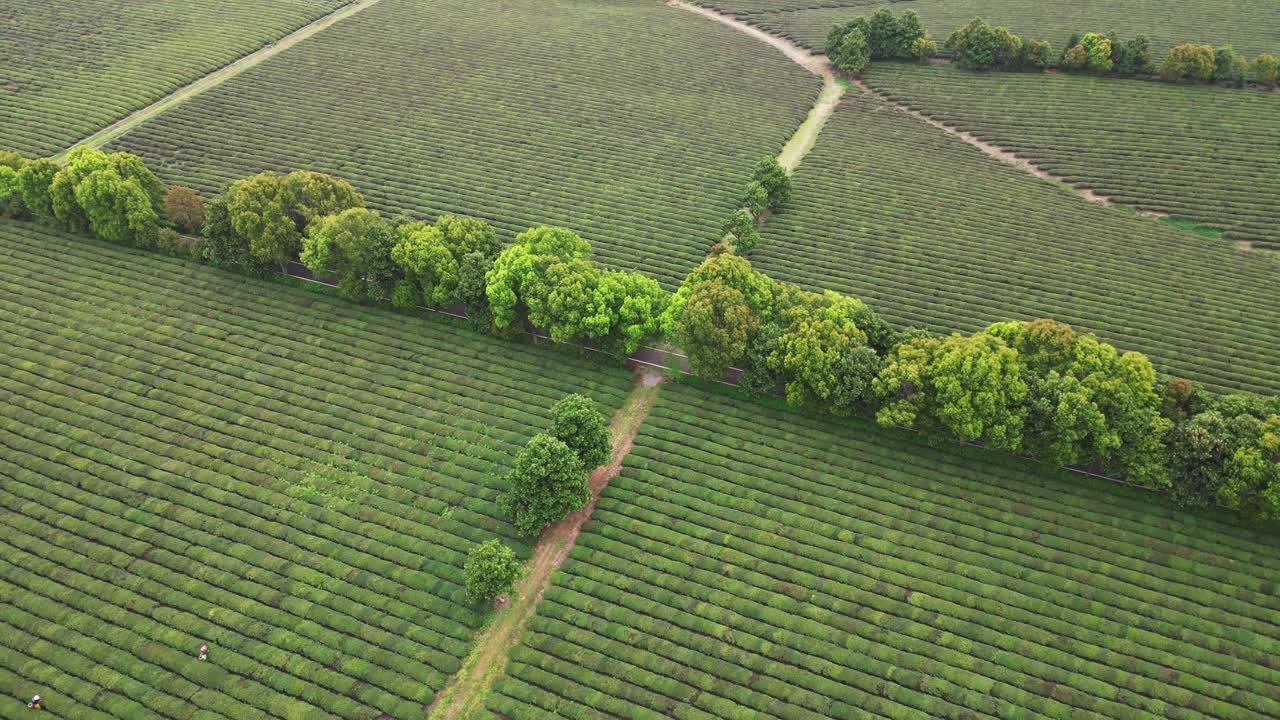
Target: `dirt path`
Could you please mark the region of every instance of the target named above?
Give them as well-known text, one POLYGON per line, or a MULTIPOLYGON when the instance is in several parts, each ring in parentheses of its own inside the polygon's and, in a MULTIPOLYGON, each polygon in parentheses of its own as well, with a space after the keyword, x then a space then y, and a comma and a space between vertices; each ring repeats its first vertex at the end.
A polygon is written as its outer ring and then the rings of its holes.
POLYGON ((793 171, 800 161, 814 146, 819 132, 837 106, 845 91, 828 59, 824 56, 815 54, 783 38, 770 34, 739 19, 679 0, 668 0, 667 5, 692 12, 718 22, 750 36, 773 47, 807 70, 823 79, 823 87, 813 107, 805 120, 784 146, 778 156, 778 163, 789 172, 793 171))
POLYGON ((519 643, 521 634, 551 580, 552 575, 573 548, 582 526, 590 517, 601 493, 611 479, 617 475, 663 379, 661 373, 645 369, 637 372, 637 385, 610 422, 614 450, 610 463, 594 471, 588 480, 592 498, 584 508, 569 515, 558 524, 544 530, 525 568, 526 573, 517 586, 507 607, 501 609, 483 631, 462 667, 429 710, 428 720, 463 720, 481 707, 494 682, 504 674, 510 648, 519 643))
POLYGON ((234 77, 325 29, 337 22, 377 4, 381 0, 355 0, 321 17, 268 45, 200 78, 147 106, 135 111, 124 118, 85 138, 52 158, 60 163, 66 153, 74 147, 83 146, 98 148, 149 119, 189 99, 234 77))

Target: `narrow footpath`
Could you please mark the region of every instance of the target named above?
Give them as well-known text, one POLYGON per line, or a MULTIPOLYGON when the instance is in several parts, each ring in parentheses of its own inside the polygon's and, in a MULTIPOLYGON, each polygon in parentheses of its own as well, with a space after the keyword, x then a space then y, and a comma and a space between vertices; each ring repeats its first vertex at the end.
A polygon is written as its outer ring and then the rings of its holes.
POLYGON ((95 149, 124 134, 138 125, 203 92, 219 85, 342 20, 352 16, 380 2, 380 0, 354 0, 278 39, 247 55, 202 77, 83 139, 52 158, 57 162, 62 162, 68 152, 76 147, 85 146, 95 149))
POLYGON ((504 675, 510 648, 518 644, 525 626, 534 613, 544 591, 550 586, 552 574, 562 563, 574 546, 582 526, 591 516, 602 491, 619 472, 641 424, 647 415, 663 379, 662 373, 642 367, 637 373, 637 384, 610 422, 613 452, 610 463, 595 470, 588 480, 592 498, 585 507, 569 515, 559 523, 544 530, 537 543, 507 606, 499 610, 477 638, 475 646, 449 684, 438 696, 428 713, 428 720, 463 720, 481 708, 494 682, 504 675))

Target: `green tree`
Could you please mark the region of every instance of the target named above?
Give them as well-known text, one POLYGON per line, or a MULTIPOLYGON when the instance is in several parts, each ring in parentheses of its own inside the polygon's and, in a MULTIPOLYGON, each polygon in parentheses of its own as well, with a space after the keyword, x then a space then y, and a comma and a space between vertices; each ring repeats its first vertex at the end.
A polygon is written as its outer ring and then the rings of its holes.
POLYGON ((835 25, 829 33, 824 48, 824 52, 833 62, 846 36, 855 29, 860 31, 863 35, 864 41, 868 30, 868 20, 864 17, 859 17, 842 24, 835 25))
POLYGON ((792 185, 791 178, 783 167, 779 165, 775 157, 770 156, 762 159, 755 167, 752 174, 752 183, 758 183, 759 187, 763 189, 766 207, 776 212, 780 210, 792 199, 792 185))
POLYGON ((857 326, 850 313, 842 310, 838 301, 827 304, 807 304, 783 312, 786 328, 778 337, 767 363, 786 381, 787 400, 792 406, 819 409, 839 415, 847 415, 859 407, 870 394, 872 382, 879 368, 879 358, 867 344, 867 335, 857 326))
POLYGON ((672 296, 650 277, 634 271, 615 270, 603 273, 598 289, 601 303, 609 309, 610 327, 605 336, 596 338, 601 341, 602 349, 622 357, 628 356, 636 351, 646 339, 660 335, 664 314, 672 296))
POLYGON ((339 294, 348 300, 379 302, 388 300, 397 272, 391 258, 397 237, 395 231, 376 211, 363 208, 350 208, 339 213, 319 218, 309 225, 302 247, 300 261, 318 276, 337 278, 339 294))
POLYGON ((1145 35, 1139 35, 1122 45, 1113 41, 1113 51, 1116 72, 1126 75, 1144 74, 1152 71, 1152 52, 1149 40, 1145 35))
POLYGON ((293 258, 300 252, 303 234, 310 223, 324 216, 336 214, 348 209, 364 207, 363 198, 349 183, 318 172, 298 171, 283 176, 269 171, 232 182, 226 193, 227 208, 231 222, 237 233, 249 240, 251 252, 259 260, 280 265, 293 258))
POLYGON ((945 47, 953 53, 957 62, 963 67, 978 69, 990 68, 995 64, 1002 49, 1000 40, 993 28, 980 18, 976 18, 954 32, 946 41, 945 47))
POLYGON ((732 236, 732 242, 735 249, 740 252, 748 252, 756 247, 760 238, 754 215, 747 208, 741 208, 732 214, 722 227, 724 233, 732 236))
POLYGON ((200 244, 200 256, 210 265, 258 277, 270 277, 278 271, 274 264, 257 259, 251 252, 249 240, 238 234, 231 223, 224 197, 216 197, 206 207, 206 219, 202 227, 202 240, 200 244))
POLYGON ((21 184, 19 178, 19 173, 27 165, 28 161, 16 152, 0 152, 0 216, 16 218, 25 214, 26 207, 23 201, 21 184))
POLYGON ((1049 66, 1052 60, 1053 51, 1049 42, 1037 40, 1032 40, 1025 43, 1022 47, 1019 59, 1017 64, 1020 68, 1041 70, 1049 66))
POLYGON ((1215 69, 1213 79, 1225 82, 1236 87, 1243 87, 1249 66, 1244 57, 1235 51, 1231 45, 1227 45, 1214 51, 1214 59, 1215 69))
POLYGON ((870 53, 864 33, 861 29, 855 28, 844 35, 842 41, 834 54, 830 56, 832 63, 841 70, 851 73, 859 73, 866 68, 870 60, 870 53))
POLYGON ((575 451, 586 469, 594 469, 607 463, 611 457, 611 438, 606 419, 597 409, 596 404, 588 397, 575 393, 567 396, 553 405, 551 435, 575 451))
POLYGON ((674 329, 674 339, 685 350, 694 372, 706 378, 719 378, 727 369, 745 358, 760 319, 751 309, 742 292, 717 281, 711 281, 698 285, 690 294, 674 329))
POLYGON ((532 438, 518 455, 508 476, 509 492, 499 498, 499 507, 512 518, 517 530, 526 537, 534 537, 545 527, 562 519, 570 512, 580 509, 589 502, 588 473, 576 452, 563 442, 544 432, 532 438))
POLYGON ((1207 45, 1197 45, 1188 43, 1178 45, 1170 49, 1161 68, 1161 77, 1167 81, 1174 81, 1184 78, 1189 78, 1201 81, 1208 81, 1213 77, 1216 67, 1213 48, 1207 45))
POLYGON ((926 34, 913 41, 911 49, 911 57, 919 61, 924 62, 936 56, 938 52, 938 47, 936 42, 930 35, 926 34))
POLYGON ((1251 66, 1253 73, 1260 83, 1269 88, 1275 88, 1280 81, 1280 57, 1269 54, 1261 54, 1256 57, 1251 66))
POLYGON ((1070 71, 1083 71, 1087 66, 1087 54, 1083 45, 1077 43, 1066 50, 1060 62, 1060 66, 1064 69, 1070 71))
POLYGON ((157 230, 158 216, 153 206, 152 197, 136 179, 123 177, 110 167, 104 167, 87 175, 78 181, 74 188, 75 202, 87 220, 89 229, 98 237, 114 242, 146 247, 153 244, 157 230))
POLYGON ((1113 49, 1111 40, 1098 33, 1086 33, 1081 37, 1080 44, 1084 51, 1085 59, 1083 69, 1097 73, 1109 72, 1113 67, 1112 57, 1113 49))
POLYGON ((590 245, 573 231, 564 228, 539 226, 518 235, 513 243, 498 256, 486 277, 486 293, 493 315, 495 326, 500 329, 507 328, 528 312, 527 297, 529 291, 545 283, 546 274, 551 265, 589 257, 591 252, 590 245))
POLYGON ((89 230, 89 220, 76 198, 76 187, 87 177, 94 172, 108 168, 107 154, 82 146, 70 151, 67 156, 67 164, 58 171, 49 187, 53 214, 57 221, 72 232, 83 232, 89 230))
POLYGON ((469 552, 463 570, 467 602, 474 604, 491 603, 498 597, 510 592, 521 571, 520 564, 513 550, 496 538, 474 546, 469 552))
POLYGON ((51 220, 55 219, 51 187, 54 179, 61 168, 57 163, 48 158, 39 158, 25 164, 18 172, 17 179, 23 203, 29 212, 38 219, 51 220))
MULTIPOLYGON (((108 154, 81 145, 68 153, 66 166, 57 171, 49 185, 49 204, 54 217, 72 232, 91 230, 103 237, 121 242, 135 240, 137 232, 147 233, 137 227, 148 215, 157 216, 162 211, 165 188, 135 155, 120 152, 108 154), (100 171, 107 173, 94 179, 92 188, 84 191, 84 197, 95 203, 92 209, 82 206, 77 195, 78 186, 90 176, 100 171), (150 213, 144 212, 141 207, 142 200, 150 207, 150 213), (101 231, 90 227, 96 222, 101 231)), ((36 198, 37 205, 43 201, 36 198)))
MULTIPOLYGON (((906 10, 898 21, 898 34, 894 58, 916 58, 920 57, 916 52, 917 43, 922 40, 932 42, 924 28, 917 13, 913 10, 906 10)), ((936 55, 936 43, 933 51, 936 55)))
POLYGON ((1020 449, 1027 410, 1025 406, 1027 391, 1016 352, 995 335, 980 333, 968 337, 956 334, 944 339, 916 339, 896 345, 874 383, 874 391, 883 403, 877 414, 877 421, 886 426, 898 425, 929 431, 942 431, 961 440, 980 441, 992 447, 1015 451, 1020 449))

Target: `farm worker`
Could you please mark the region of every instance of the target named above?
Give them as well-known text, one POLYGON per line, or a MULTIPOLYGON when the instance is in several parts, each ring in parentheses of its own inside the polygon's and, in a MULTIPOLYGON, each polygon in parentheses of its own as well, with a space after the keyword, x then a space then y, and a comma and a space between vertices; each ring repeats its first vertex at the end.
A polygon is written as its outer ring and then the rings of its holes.
POLYGON ((202 645, 199 649, 198 658, 201 662, 207 659, 208 651, 208 645, 202 645))
POLYGON ((43 710, 42 699, 40 695, 36 694, 28 704, 28 708, 33 709, 39 710, 43 710))

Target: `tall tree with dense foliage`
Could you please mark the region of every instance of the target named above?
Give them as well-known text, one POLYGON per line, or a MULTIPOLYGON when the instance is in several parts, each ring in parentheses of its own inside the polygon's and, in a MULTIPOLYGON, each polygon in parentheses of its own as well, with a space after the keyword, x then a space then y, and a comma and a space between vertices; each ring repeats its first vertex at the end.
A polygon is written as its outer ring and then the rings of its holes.
POLYGON ((498 597, 510 592, 521 571, 520 564, 513 550, 496 538, 474 546, 469 552, 463 570, 467 601, 473 604, 491 603, 498 597))
POLYGON ((406 223, 397 228, 399 239, 392 253, 393 260, 407 276, 397 286, 393 299, 397 306, 408 307, 424 303, 435 308, 460 303, 471 307, 484 302, 483 283, 476 287, 475 278, 485 273, 500 250, 496 232, 487 222, 474 218, 447 214, 438 218, 434 224, 406 223))
POLYGON ((1174 81, 1186 78, 1202 81, 1212 80, 1216 67, 1214 48, 1207 45, 1199 45, 1187 43, 1175 46, 1168 53, 1161 68, 1161 77, 1168 81, 1174 81))
POLYGON ((61 168, 57 163, 47 157, 30 161, 18 170, 17 179, 23 202, 27 210, 35 217, 42 220, 54 220, 55 216, 53 207, 52 186, 54 179, 61 168))
POLYGON ((68 229, 74 232, 92 231, 98 236, 118 242, 146 245, 145 236, 152 235, 163 204, 165 188, 137 156, 121 152, 108 154, 82 145, 67 154, 67 164, 55 174, 49 186, 50 204, 54 217, 68 229), (92 175, 94 180, 85 183, 92 175))
POLYGON ((762 207, 751 209, 757 213, 766 208, 776 212, 782 209, 792 198, 792 181, 786 170, 779 165, 775 157, 770 156, 762 159, 754 168, 747 192, 749 198, 747 202, 749 206, 755 203, 750 198, 758 195, 763 200, 762 207), (760 192, 755 192, 758 187, 760 192))
POLYGON ((833 54, 829 56, 833 64, 841 70, 851 73, 859 73, 866 68, 870 60, 870 51, 863 30, 855 27, 844 34, 840 43, 833 54))
POLYGON ((1226 82, 1236 87, 1243 87, 1248 69, 1248 64, 1244 57, 1235 51, 1230 44, 1215 50, 1214 59, 1215 66, 1213 79, 1226 82))
POLYGON ((944 339, 924 338, 901 343, 890 353, 884 368, 874 382, 874 391, 883 403, 876 419, 884 426, 899 426, 943 433, 961 440, 981 442, 995 448, 1016 451, 1020 449, 1027 410, 1025 403, 1027 389, 1018 360, 1018 353, 996 336, 984 332, 968 336, 956 334, 944 339))
POLYGON ((302 237, 308 225, 321 217, 364 206, 363 197, 347 182, 321 173, 306 171, 298 171, 282 176, 269 171, 233 182, 227 190, 226 201, 230 220, 237 233, 249 240, 251 252, 259 260, 281 264, 297 256, 301 249, 302 237))
POLYGON ((176 186, 169 189, 165 197, 164 210, 164 216, 181 230, 185 232, 198 232, 203 225, 207 217, 207 210, 197 191, 191 188, 176 186))
POLYGON ((663 328, 687 353, 695 372, 706 377, 719 378, 727 368, 744 360, 762 324, 772 319, 775 313, 779 286, 766 276, 754 270, 746 259, 729 252, 708 258, 693 271, 672 298, 663 318, 663 328))
POLYGON ((995 64, 1000 47, 999 41, 993 28, 980 18, 975 18, 951 34, 945 42, 945 47, 954 54, 956 62, 965 67, 977 69, 990 68, 995 64))
POLYGON ((607 463, 611 456, 611 438, 606 419, 598 410, 594 401, 583 395, 575 393, 567 396, 553 405, 551 435, 564 443, 577 453, 585 468, 594 469, 607 463))
POLYGON ((872 382, 880 367, 879 356, 868 343, 868 333, 858 325, 874 315, 861 301, 829 291, 819 294, 789 288, 783 295, 781 315, 782 330, 771 342, 771 352, 766 361, 776 377, 784 381, 788 402, 796 407, 817 409, 846 416, 859 408, 871 394, 872 382))
POLYGON ((824 54, 834 62, 837 54, 846 36, 855 29, 862 33, 864 44, 866 39, 866 35, 869 30, 867 18, 860 16, 842 24, 835 25, 829 33, 824 46, 824 54))
POLYGON ((1188 506, 1207 506, 1218 503, 1254 517, 1280 520, 1280 398, 1243 395, 1232 395, 1218 398, 1205 409, 1174 428, 1168 443, 1175 501, 1188 506))
POLYGON ((526 296, 530 289, 542 283, 551 265, 590 257, 591 246, 576 233, 566 228, 539 226, 518 235, 513 243, 500 254, 487 274, 486 292, 493 314, 495 326, 500 329, 507 328, 528 311, 526 296))
POLYGON ((390 299, 391 288, 398 274, 398 270, 392 261, 392 249, 398 239, 394 230, 376 211, 363 208, 350 208, 339 213, 319 218, 308 226, 299 260, 313 272, 323 277, 334 277, 338 279, 338 292, 344 298, 355 301, 385 302, 390 299))
POLYGON ((565 443, 546 433, 540 433, 532 438, 517 456, 508 478, 509 491, 498 499, 500 508, 511 517, 516 528, 523 536, 534 537, 545 527, 562 519, 570 512, 580 509, 589 501, 588 473, 577 453, 565 443))

